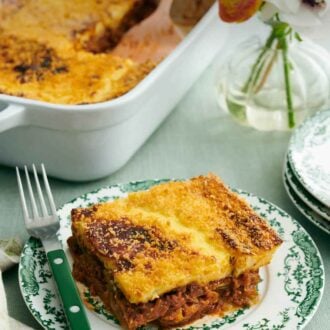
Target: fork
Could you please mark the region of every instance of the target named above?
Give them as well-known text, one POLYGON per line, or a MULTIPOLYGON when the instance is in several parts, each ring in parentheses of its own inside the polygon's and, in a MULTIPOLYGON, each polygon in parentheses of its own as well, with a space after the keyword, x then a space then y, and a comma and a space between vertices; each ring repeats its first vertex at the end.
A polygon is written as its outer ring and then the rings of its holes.
POLYGON ((45 168, 41 163, 41 171, 44 183, 44 187, 47 194, 50 210, 50 214, 48 211, 42 189, 41 188, 35 165, 33 163, 32 167, 36 189, 37 189, 41 214, 39 212, 35 196, 33 190, 27 166, 23 166, 26 178, 26 182, 29 195, 30 204, 32 209, 32 215, 28 210, 19 168, 16 166, 16 171, 19 191, 25 224, 28 233, 32 236, 41 239, 47 255, 48 261, 54 277, 59 292, 70 329, 75 330, 87 330, 91 329, 77 289, 71 274, 70 267, 66 257, 64 251, 61 247, 59 242, 56 237, 56 233, 59 228, 59 222, 57 216, 55 204, 49 184, 45 168))

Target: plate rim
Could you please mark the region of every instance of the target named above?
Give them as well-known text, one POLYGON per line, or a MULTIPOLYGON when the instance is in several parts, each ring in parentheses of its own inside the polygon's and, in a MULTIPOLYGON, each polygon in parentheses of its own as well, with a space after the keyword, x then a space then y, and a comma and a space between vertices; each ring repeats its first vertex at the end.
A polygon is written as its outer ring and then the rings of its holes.
MULTIPOLYGON (((311 309, 308 315, 304 318, 303 323, 299 325, 300 329, 304 328, 308 324, 315 314, 318 309, 323 297, 325 285, 325 276, 324 265, 323 261, 322 256, 316 244, 311 236, 299 222, 292 217, 285 211, 281 208, 269 201, 252 193, 239 189, 232 189, 241 195, 244 195, 252 198, 256 198, 258 202, 262 202, 271 206, 277 211, 284 217, 290 219, 294 225, 296 225, 297 229, 301 230, 305 236, 307 236, 315 250, 315 254, 319 261, 319 268, 321 271, 319 275, 321 283, 322 283, 318 290, 317 300, 311 309)), ((71 204, 75 202, 80 198, 85 199, 90 195, 96 194, 104 189, 109 189, 117 187, 122 187, 126 185, 131 185, 140 184, 148 182, 152 182, 154 186, 163 182, 172 181, 179 181, 183 179, 147 179, 143 180, 131 181, 124 183, 113 184, 98 188, 80 195, 61 205, 62 206, 57 209, 57 213, 64 208, 67 204, 71 204)), ((25 294, 23 290, 21 274, 22 264, 21 259, 24 255, 22 253, 20 260, 18 270, 19 285, 20 289, 24 302, 29 310, 31 314, 41 326, 45 329, 47 329, 36 316, 33 311, 28 305, 25 298, 25 294)), ((25 244, 23 250, 31 239, 31 236, 25 244)), ((292 240, 297 246, 298 244, 292 240)), ((136 190, 140 192, 140 189, 136 190)))
POLYGON ((288 146, 287 157, 294 173, 297 178, 305 188, 305 189, 325 206, 330 208, 330 198, 325 198, 321 195, 314 191, 313 187, 307 182, 299 172, 296 166, 294 161, 293 150, 295 147, 295 140, 299 138, 299 134, 302 134, 302 132, 305 128, 305 126, 309 125, 318 119, 319 116, 325 116, 330 119, 330 109, 327 110, 322 110, 317 112, 311 116, 295 129, 292 135, 288 146))
POLYGON ((289 184, 292 189, 303 203, 316 213, 326 220, 326 221, 330 221, 330 208, 327 207, 307 191, 304 186, 300 184, 299 180, 295 176, 288 159, 286 157, 285 162, 284 169, 284 173, 289 184), (297 180, 298 182, 297 183, 293 182, 293 180, 297 180), (328 211, 322 210, 323 209, 328 209, 328 211), (315 200, 315 202, 310 200, 313 199, 315 200), (293 177, 293 179, 290 178, 293 177))
POLYGON ((309 213, 311 212, 315 213, 316 216, 321 218, 321 216, 319 215, 305 204, 304 202, 300 200, 298 196, 291 196, 294 194, 298 195, 293 191, 293 193, 289 191, 291 190, 289 189, 294 190, 290 185, 287 178, 285 172, 282 179, 285 190, 291 201, 301 214, 314 225, 319 229, 326 233, 330 235, 330 224, 327 223, 330 221, 323 219, 315 220, 314 217, 309 213), (304 207, 298 204, 297 199, 300 203, 304 204, 304 207), (329 229, 325 228, 329 226, 329 229))

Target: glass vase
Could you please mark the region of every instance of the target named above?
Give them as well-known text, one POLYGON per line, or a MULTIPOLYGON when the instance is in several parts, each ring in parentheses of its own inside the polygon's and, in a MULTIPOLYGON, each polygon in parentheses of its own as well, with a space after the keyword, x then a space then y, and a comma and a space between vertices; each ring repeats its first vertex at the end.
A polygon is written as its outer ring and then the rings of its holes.
POLYGON ((327 51, 313 42, 296 38, 287 38, 286 49, 280 48, 276 42, 270 46, 262 42, 255 37, 240 44, 233 52, 221 70, 217 88, 219 105, 226 110, 241 124, 251 126, 259 130, 289 130, 297 126, 308 116, 316 111, 329 108, 330 92, 330 57, 327 51))

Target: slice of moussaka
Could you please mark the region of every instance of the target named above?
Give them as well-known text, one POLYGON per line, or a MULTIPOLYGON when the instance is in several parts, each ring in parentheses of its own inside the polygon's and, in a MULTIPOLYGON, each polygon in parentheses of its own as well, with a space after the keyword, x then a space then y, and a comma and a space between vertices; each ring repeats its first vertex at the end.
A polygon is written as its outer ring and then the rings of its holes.
POLYGON ((282 242, 277 234, 264 219, 254 212, 244 199, 228 189, 218 177, 212 174, 205 176, 200 176, 187 181, 176 181, 160 184, 146 191, 131 193, 127 197, 103 204, 98 204, 88 208, 72 209, 72 235, 67 242, 74 259, 73 272, 75 279, 85 284, 90 289, 92 294, 100 296, 106 307, 119 319, 122 326, 128 329, 134 329, 150 323, 162 328, 181 326, 187 324, 208 314, 222 315, 227 311, 252 305, 258 301, 257 285, 260 279, 258 272, 259 268, 269 263, 274 253, 282 242))

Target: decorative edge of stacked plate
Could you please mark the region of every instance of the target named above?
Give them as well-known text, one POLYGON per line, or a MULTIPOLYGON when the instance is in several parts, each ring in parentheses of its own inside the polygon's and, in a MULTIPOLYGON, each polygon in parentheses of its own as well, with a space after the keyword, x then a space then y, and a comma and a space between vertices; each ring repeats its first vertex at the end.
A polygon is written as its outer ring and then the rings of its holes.
POLYGON ((304 188, 299 182, 298 178, 294 174, 290 167, 290 163, 286 155, 284 162, 282 176, 284 187, 290 199, 297 209, 311 222, 320 229, 326 233, 330 235, 330 220, 328 220, 319 213, 328 212, 327 217, 330 213, 330 209, 328 209, 320 202, 311 195, 304 188))

